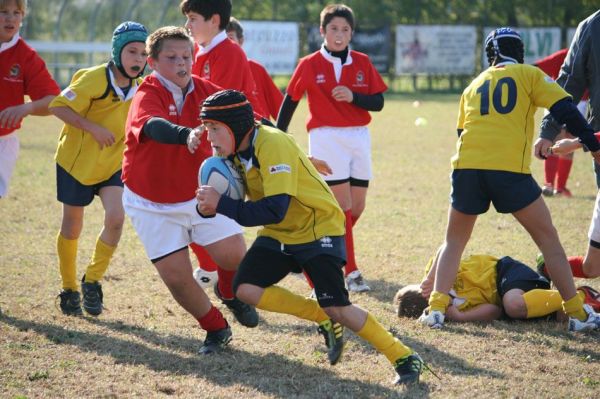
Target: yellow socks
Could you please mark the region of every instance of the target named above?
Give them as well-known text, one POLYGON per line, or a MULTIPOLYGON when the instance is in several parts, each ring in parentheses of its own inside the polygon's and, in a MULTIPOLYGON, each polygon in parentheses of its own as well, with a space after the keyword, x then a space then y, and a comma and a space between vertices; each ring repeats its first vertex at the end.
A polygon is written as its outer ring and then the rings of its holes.
POLYGON ((450 295, 442 293, 437 291, 433 291, 430 296, 429 303, 429 311, 439 311, 445 314, 447 308, 451 300, 450 295))
POLYGON ((62 288, 76 291, 78 288, 76 274, 76 269, 77 247, 78 241, 77 239, 71 240, 65 238, 58 232, 56 245, 59 263, 59 267, 62 280, 62 288))
POLYGON ((525 302, 527 310, 527 318, 534 318, 548 315, 561 309, 562 307, 562 298, 557 290, 552 290, 534 289, 523 294, 523 298, 525 302))
POLYGON ((364 325, 356 334, 375 347, 380 353, 384 354, 389 361, 394 365, 397 360, 403 357, 410 355, 413 351, 395 337, 388 331, 368 312, 366 321, 364 325))
POLYGON ((293 293, 279 286, 270 286, 265 289, 256 307, 260 309, 273 312, 289 314, 307 320, 313 321, 319 323, 330 318, 320 307, 316 300, 304 297, 293 293))
POLYGON ((574 317, 582 321, 586 320, 587 315, 583 309, 583 299, 581 295, 576 295, 569 300, 563 302, 562 306, 565 313, 571 317, 574 317))
POLYGON ((108 267, 111 258, 117 247, 110 246, 105 243, 98 237, 96 241, 96 246, 89 265, 88 266, 85 275, 85 282, 95 282, 100 281, 108 267))

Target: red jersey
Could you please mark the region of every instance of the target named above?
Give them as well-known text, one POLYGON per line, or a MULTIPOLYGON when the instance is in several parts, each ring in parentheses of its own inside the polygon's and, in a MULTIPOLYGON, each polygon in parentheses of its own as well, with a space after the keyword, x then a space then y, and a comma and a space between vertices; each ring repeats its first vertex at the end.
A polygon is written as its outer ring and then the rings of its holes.
MULTIPOLYGON (((60 89, 49 73, 43 60, 22 38, 18 38, 15 44, 5 50, 0 52, 0 94, 0 111, 9 107, 24 104, 24 98, 27 94, 33 102, 49 95, 56 95, 60 93, 60 89)), ((0 128, 0 136, 6 135, 21 127, 20 120, 17 128, 0 128)))
POLYGON ((287 92, 294 101, 299 101, 306 91, 309 108, 309 113, 307 119, 307 130, 323 126, 340 127, 365 126, 370 122, 371 117, 368 111, 347 102, 338 102, 331 95, 332 90, 339 85, 347 86, 352 92, 370 95, 384 92, 388 88, 366 54, 354 51, 349 51, 346 63, 342 65, 339 74, 339 78, 336 78, 335 63, 340 67, 340 59, 330 55, 322 49, 301 59, 288 85, 287 92))
MULTIPOLYGON (((538 61, 534 64, 554 80, 556 80, 560 73, 561 67, 565 59, 568 52, 568 48, 564 48, 538 61)), ((588 91, 586 90, 581 99, 583 101, 587 101, 589 97, 588 91)))
POLYGON ((122 174, 122 180, 133 192, 151 201, 161 203, 176 203, 190 200, 195 197, 195 191, 198 186, 197 174, 202 161, 213 154, 209 141, 203 138, 200 148, 194 154, 190 153, 185 145, 163 144, 149 138, 143 134, 143 126, 152 117, 163 118, 175 124, 192 128, 200 125, 199 112, 201 106, 206 97, 222 89, 203 79, 193 76, 194 90, 190 91, 185 98, 180 116, 172 94, 154 75, 150 75, 142 83, 132 101, 126 124, 126 135, 122 174))
POLYGON ((261 108, 267 113, 266 117, 270 117, 274 120, 276 120, 283 100, 283 95, 274 83, 264 66, 253 60, 248 60, 256 86, 257 96, 258 100, 261 104, 261 108))
POLYGON ((199 48, 195 45, 195 59, 192 69, 192 73, 213 83, 225 89, 233 89, 243 92, 251 103, 255 112, 261 115, 266 115, 257 98, 256 88, 248 60, 242 48, 236 43, 226 37, 207 52, 202 53, 199 48))

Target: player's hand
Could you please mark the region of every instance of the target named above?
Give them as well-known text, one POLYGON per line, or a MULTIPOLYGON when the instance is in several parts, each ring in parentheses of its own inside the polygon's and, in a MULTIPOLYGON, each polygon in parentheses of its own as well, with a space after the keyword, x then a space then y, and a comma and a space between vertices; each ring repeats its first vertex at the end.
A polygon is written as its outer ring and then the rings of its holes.
POLYGON ((332 170, 326 161, 312 157, 309 157, 309 159, 313 165, 319 173, 325 176, 331 175, 333 172, 332 170))
POLYGON ((434 286, 434 281, 429 281, 428 279, 424 279, 420 284, 421 294, 424 298, 428 299, 430 296, 434 286))
POLYGON ((93 137, 100 147, 100 149, 107 147, 109 147, 115 143, 115 137, 111 131, 101 126, 96 126, 88 132, 93 136, 93 137))
POLYGON ((577 139, 563 139, 556 142, 550 149, 550 154, 563 155, 569 154, 578 149, 582 147, 582 146, 577 139))
POLYGON ((187 146, 189 151, 193 154, 200 145, 201 143, 201 137, 205 130, 204 126, 200 125, 192 130, 189 135, 187 141, 187 146))
POLYGON ((202 215, 207 216, 211 216, 217 214, 216 210, 221 196, 214 188, 210 186, 202 185, 196 191, 196 198, 198 202, 198 209, 202 215))
POLYGON ((21 121, 25 117, 32 112, 31 103, 27 103, 16 106, 8 107, 0 112, 0 128, 16 128, 21 121))
POLYGON ((348 87, 339 85, 335 87, 332 91, 332 96, 336 101, 345 102, 352 102, 353 98, 353 94, 352 92, 348 87))
POLYGON ((546 158, 550 153, 550 147, 551 149, 553 143, 549 140, 544 138, 539 137, 536 141, 534 145, 534 155, 539 159, 546 159, 546 158))

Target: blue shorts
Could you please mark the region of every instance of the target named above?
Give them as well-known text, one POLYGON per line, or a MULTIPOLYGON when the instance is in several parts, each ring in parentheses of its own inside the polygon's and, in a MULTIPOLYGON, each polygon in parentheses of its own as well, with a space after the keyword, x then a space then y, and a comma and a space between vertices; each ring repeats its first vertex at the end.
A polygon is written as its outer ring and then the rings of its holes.
POLYGON ((485 213, 489 208, 491 201, 498 213, 511 213, 521 210, 536 200, 541 194, 541 189, 531 175, 504 171, 472 169, 457 169, 452 172, 451 178, 452 182, 451 203, 453 208, 465 214, 476 215, 485 213))
POLYGON ((102 182, 92 185, 83 185, 71 175, 63 168, 56 163, 57 197, 58 201, 71 206, 86 206, 91 203, 95 195, 98 195, 100 189, 104 187, 113 186, 123 187, 123 183, 121 179, 121 169, 115 173, 108 179, 102 182))
POLYGON ((498 261, 496 266, 497 274, 497 289, 501 298, 511 289, 520 289, 526 292, 536 289, 550 289, 550 283, 548 280, 526 265, 510 257, 507 256, 502 258, 498 261))

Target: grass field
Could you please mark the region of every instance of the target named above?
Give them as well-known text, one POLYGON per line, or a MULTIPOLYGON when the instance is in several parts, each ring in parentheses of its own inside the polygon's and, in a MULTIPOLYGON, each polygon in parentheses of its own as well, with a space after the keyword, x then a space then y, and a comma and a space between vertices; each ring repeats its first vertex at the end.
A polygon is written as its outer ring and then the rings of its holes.
MULTIPOLYGON (((193 320, 174 301, 144 253, 141 245, 128 220, 120 246, 103 283, 107 310, 99 317, 72 318, 61 315, 55 298, 61 288, 54 245, 61 218, 61 208, 55 197, 54 153, 60 125, 55 118, 28 118, 20 132, 21 152, 8 197, 0 202, 0 398, 148 397, 271 398, 455 397, 592 398, 600 393, 600 333, 570 335, 565 325, 552 322, 518 322, 498 321, 487 324, 449 324, 440 332, 419 327, 413 320, 398 319, 391 299, 401 286, 420 281, 424 265, 443 240, 449 193, 449 159, 454 150, 458 95, 418 96, 422 106, 413 108, 414 96, 389 97, 383 112, 374 116, 372 127, 374 175, 365 212, 354 233, 359 264, 373 290, 365 294, 352 294, 352 301, 369 310, 426 360, 441 378, 441 382, 425 371, 419 386, 403 390, 390 384, 395 374, 383 356, 347 331, 348 346, 342 360, 335 368, 328 365, 322 340, 314 326, 284 315, 261 313, 261 323, 257 329, 246 329, 233 321, 234 340, 221 356, 200 357, 196 352, 204 335, 193 320), (417 116, 427 118, 427 126, 414 127, 417 116)), ((576 157, 569 186, 575 196, 571 199, 553 198, 547 200, 568 255, 582 255, 587 247, 587 231, 594 204, 595 186, 589 155, 580 153, 576 157)), ((532 265, 538 250, 526 233, 512 218, 491 212, 480 218, 466 253, 510 255, 532 265)), ((101 228, 102 216, 99 200, 86 209, 85 228, 79 242, 79 277, 89 258, 95 238, 101 228)), ((301 103, 291 126, 299 142, 306 144, 304 129, 305 102, 301 103)), ((308 287, 299 280, 287 277, 282 283, 296 292, 309 293, 308 287)), ((534 161, 534 175, 541 181, 541 162, 534 161)), ((585 283, 599 288, 598 280, 585 283)), ((249 231, 247 237, 250 243, 255 231, 249 231)))

